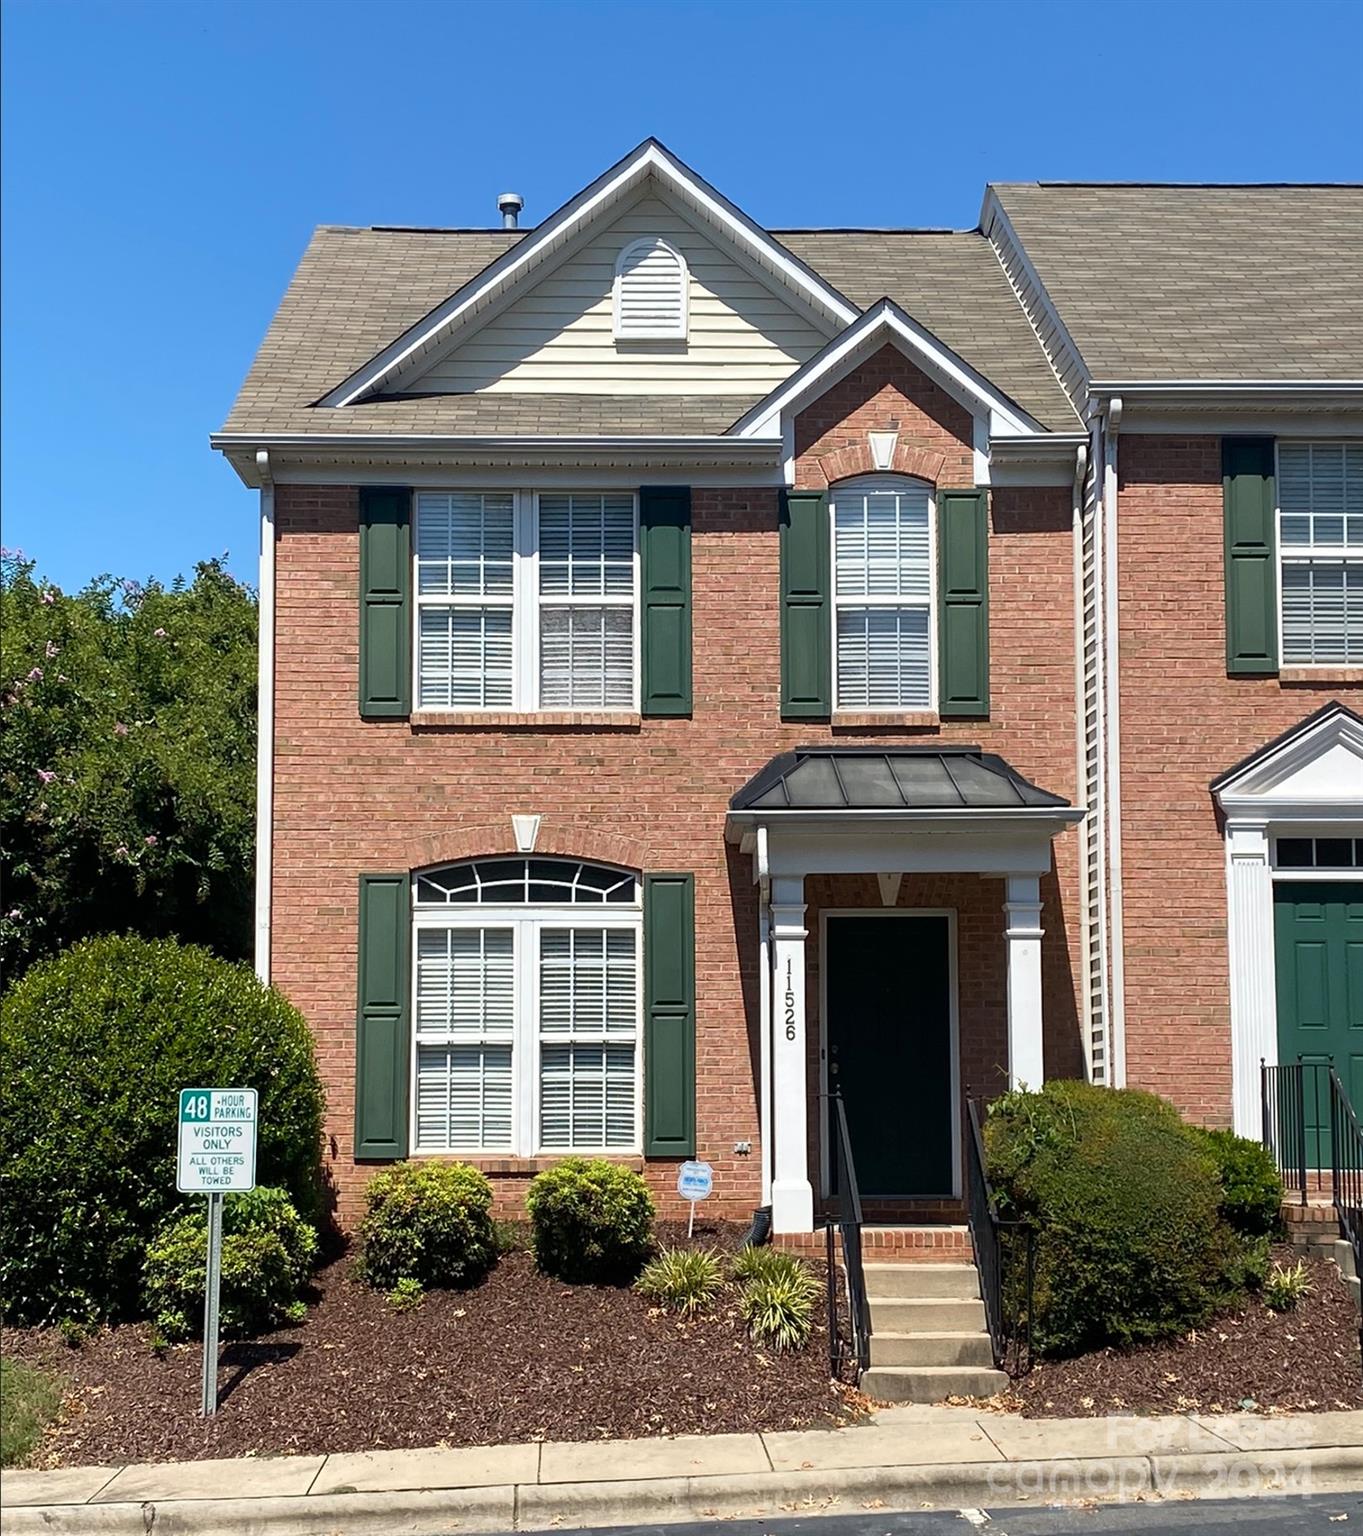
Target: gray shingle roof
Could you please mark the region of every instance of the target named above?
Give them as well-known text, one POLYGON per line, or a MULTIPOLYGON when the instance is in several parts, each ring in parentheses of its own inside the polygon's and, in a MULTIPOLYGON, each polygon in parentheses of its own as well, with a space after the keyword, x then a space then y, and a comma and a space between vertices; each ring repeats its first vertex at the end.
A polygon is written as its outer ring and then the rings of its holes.
POLYGON ((1177 186, 1023 183, 993 188, 1095 380, 1187 379, 1282 380, 1363 379, 1363 186, 1177 186))
POLYGON ((803 747, 777 755, 731 798, 732 810, 1005 810, 1042 807, 1067 808, 1070 802, 1029 782, 1002 758, 972 746, 876 748, 803 747))

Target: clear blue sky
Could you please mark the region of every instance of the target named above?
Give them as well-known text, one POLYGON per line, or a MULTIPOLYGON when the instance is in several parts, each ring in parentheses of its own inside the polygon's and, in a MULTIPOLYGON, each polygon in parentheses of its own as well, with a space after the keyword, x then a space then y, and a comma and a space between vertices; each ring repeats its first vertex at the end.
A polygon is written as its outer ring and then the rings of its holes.
POLYGON ((150 4, 7 0, 3 11, 3 538, 66 587, 101 571, 167 578, 226 548, 238 576, 254 574, 256 499, 208 447, 315 223, 494 224, 497 192, 520 190, 534 223, 651 132, 764 224, 974 225, 988 179, 1363 180, 1363 5, 1357 0, 978 0, 673 3, 290 0, 150 4))

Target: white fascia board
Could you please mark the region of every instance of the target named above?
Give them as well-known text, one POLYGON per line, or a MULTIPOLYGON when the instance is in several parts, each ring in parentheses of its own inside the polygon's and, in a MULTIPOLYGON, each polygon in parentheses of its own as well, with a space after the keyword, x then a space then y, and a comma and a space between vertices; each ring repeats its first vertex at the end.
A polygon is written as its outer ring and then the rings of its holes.
POLYGON ((623 435, 603 436, 537 435, 482 435, 375 433, 221 433, 210 434, 210 446, 222 452, 246 448, 307 449, 343 454, 349 450, 414 449, 435 452, 465 449, 550 449, 604 451, 635 450, 648 452, 701 449, 739 457, 757 457, 782 447, 779 434, 743 440, 727 435, 623 435))
POLYGON ((729 234, 735 243, 837 324, 847 324, 859 313, 854 305, 790 253, 656 140, 651 137, 575 196, 509 250, 320 400, 322 407, 344 407, 377 390, 386 381, 448 338, 452 330, 479 312, 622 199, 651 173, 729 234))
POLYGON ((771 436, 778 432, 782 415, 799 411, 808 401, 827 391, 875 347, 889 341, 896 345, 974 415, 988 414, 991 437, 1000 434, 1029 436, 1045 432, 1040 423, 1012 403, 973 368, 886 296, 876 303, 762 401, 758 402, 730 430, 733 436, 743 438, 771 436))
POLYGON ((1363 393, 1363 380, 1341 379, 1301 380, 1210 379, 1194 379, 1092 380, 1091 388, 1097 393, 1128 395, 1155 394, 1182 395, 1204 393, 1221 396, 1242 396, 1246 394, 1289 397, 1304 394, 1319 394, 1331 397, 1363 393))
POLYGON ((1083 808, 1067 806, 1029 806, 1025 807, 984 809, 975 807, 916 809, 809 809, 793 808, 730 810, 726 818, 726 834, 730 841, 738 841, 744 829, 750 826, 839 825, 848 823, 906 825, 929 831, 936 823, 944 829, 960 830, 963 826, 983 827, 987 824, 1054 825, 1053 836, 1066 826, 1082 820, 1086 813, 1083 808))
POLYGON ((1339 745, 1358 758, 1359 770, 1357 783, 1339 782, 1326 793, 1306 799, 1290 797, 1300 814, 1314 805, 1315 813, 1328 813, 1343 802, 1351 815, 1363 815, 1358 809, 1363 802, 1363 724, 1342 705, 1306 722, 1271 752, 1257 757, 1231 776, 1218 782, 1212 793, 1225 812, 1281 814, 1283 808, 1271 799, 1275 790, 1339 745))

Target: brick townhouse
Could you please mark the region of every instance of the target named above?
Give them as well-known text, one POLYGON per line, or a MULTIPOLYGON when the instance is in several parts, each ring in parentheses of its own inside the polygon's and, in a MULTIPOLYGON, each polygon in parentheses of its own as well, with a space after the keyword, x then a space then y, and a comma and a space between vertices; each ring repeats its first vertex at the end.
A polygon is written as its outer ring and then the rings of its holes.
POLYGON ((838 1175, 828 1104, 839 1089, 867 1209, 885 1219, 953 1219, 962 1198, 963 1101, 1061 1075, 1156 1089, 1197 1119, 1259 1132, 1260 1062, 1330 1054, 1363 1097, 1363 188, 1023 184, 989 187, 975 230, 765 229, 651 139, 530 229, 509 194, 495 229, 320 228, 310 242, 216 446, 261 498, 258 966, 311 1020, 328 1093, 328 1164, 347 1221, 373 1168, 392 1158, 459 1155, 486 1169, 509 1210, 535 1171, 573 1150, 629 1161, 674 1211, 677 1160, 697 1155, 714 1166, 716 1215, 770 1207, 778 1233, 809 1232, 838 1175))

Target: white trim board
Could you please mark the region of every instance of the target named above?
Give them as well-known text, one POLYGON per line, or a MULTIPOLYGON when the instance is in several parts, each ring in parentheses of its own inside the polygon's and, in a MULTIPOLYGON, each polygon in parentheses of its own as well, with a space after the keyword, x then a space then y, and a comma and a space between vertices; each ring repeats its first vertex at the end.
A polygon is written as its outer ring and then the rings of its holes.
POLYGON ((827 922, 829 918, 903 917, 908 918, 945 917, 947 921, 949 988, 952 1143, 952 1189, 949 1196, 906 1196, 902 1198, 930 1200, 940 1198, 960 1199, 962 1193, 960 1071, 959 979, 957 910, 953 908, 906 908, 872 907, 821 909, 819 915, 819 1073, 820 1097, 818 1106, 820 1150, 819 1184, 821 1196, 827 1198, 830 1192, 829 1130, 825 1095, 828 1091, 827 922))
POLYGON ((649 176, 732 241, 737 249, 824 318, 830 330, 850 323, 859 312, 856 307, 651 136, 571 199, 524 238, 334 388, 318 403, 325 407, 343 407, 380 390, 391 390, 396 380, 420 368, 427 357, 499 300, 507 291, 579 238, 584 230, 615 208, 649 176))

